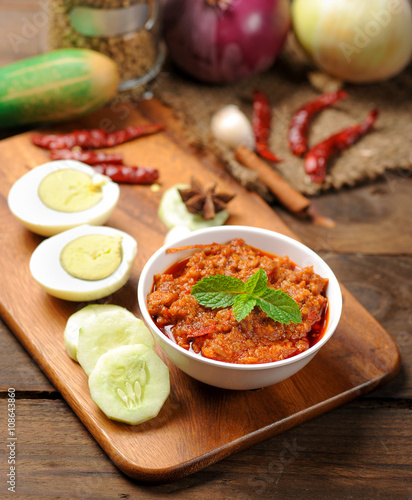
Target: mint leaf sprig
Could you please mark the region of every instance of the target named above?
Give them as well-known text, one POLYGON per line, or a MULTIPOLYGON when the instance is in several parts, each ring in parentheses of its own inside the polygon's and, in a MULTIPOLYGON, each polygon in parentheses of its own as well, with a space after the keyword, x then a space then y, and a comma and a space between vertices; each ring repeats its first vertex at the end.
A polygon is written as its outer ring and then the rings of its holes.
POLYGON ((284 324, 294 323, 296 324, 302 321, 301 313, 297 302, 286 293, 279 289, 276 290, 268 286, 268 278, 266 273, 263 269, 259 268, 257 272, 250 277, 246 282, 234 277, 222 275, 215 275, 203 278, 192 287, 191 293, 198 301, 202 305, 213 309, 218 308, 224 308, 232 306, 235 318, 239 322, 250 314, 255 306, 260 307, 271 319, 284 324))

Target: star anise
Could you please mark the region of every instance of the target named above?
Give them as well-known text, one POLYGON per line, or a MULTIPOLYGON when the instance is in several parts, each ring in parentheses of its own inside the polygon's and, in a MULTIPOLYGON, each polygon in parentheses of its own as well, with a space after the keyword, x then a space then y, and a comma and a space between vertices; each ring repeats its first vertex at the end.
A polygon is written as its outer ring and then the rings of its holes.
POLYGON ((226 209, 228 203, 233 199, 235 195, 224 193, 216 193, 216 184, 204 189, 199 181, 192 177, 190 187, 185 189, 178 189, 179 193, 189 212, 193 214, 201 214, 204 219, 207 220, 213 219, 217 213, 225 209, 226 209))

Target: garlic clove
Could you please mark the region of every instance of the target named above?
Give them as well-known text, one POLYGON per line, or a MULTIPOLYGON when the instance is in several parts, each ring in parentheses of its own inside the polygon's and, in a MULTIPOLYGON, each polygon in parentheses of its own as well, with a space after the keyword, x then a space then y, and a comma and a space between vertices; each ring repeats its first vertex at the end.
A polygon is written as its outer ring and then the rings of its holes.
POLYGON ((245 114, 235 105, 230 104, 222 108, 213 115, 210 124, 211 131, 214 138, 231 148, 235 150, 238 146, 243 145, 253 150, 255 146, 255 141, 252 126, 245 114))

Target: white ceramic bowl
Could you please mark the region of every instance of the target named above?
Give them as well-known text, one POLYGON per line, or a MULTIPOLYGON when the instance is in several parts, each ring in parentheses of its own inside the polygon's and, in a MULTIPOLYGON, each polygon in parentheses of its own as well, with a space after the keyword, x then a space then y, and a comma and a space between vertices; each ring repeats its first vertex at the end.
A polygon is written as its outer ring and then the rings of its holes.
POLYGON ((246 390, 261 388, 277 383, 295 374, 308 363, 333 335, 340 319, 342 307, 342 295, 337 279, 327 264, 314 252, 300 242, 278 233, 258 228, 241 226, 222 226, 195 231, 177 241, 163 246, 148 260, 141 274, 138 287, 138 299, 140 310, 147 325, 153 333, 158 344, 169 360, 187 374, 200 381, 213 386, 227 389, 246 390), (152 288, 154 275, 165 271, 177 261, 195 252, 190 250, 166 255, 166 248, 198 244, 225 243, 234 238, 241 238, 248 244, 263 251, 280 256, 289 256, 292 261, 300 267, 313 266, 315 272, 329 281, 326 292, 329 304, 329 319, 326 331, 320 341, 315 344, 306 351, 290 358, 270 363, 252 364, 235 364, 212 360, 199 356, 182 348, 163 334, 156 326, 147 310, 146 299, 152 288))

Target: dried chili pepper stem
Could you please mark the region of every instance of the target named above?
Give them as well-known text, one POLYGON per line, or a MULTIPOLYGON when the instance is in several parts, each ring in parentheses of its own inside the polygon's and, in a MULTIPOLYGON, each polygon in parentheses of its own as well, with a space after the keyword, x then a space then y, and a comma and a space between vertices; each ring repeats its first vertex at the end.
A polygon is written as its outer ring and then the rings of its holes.
POLYGON ((301 156, 305 154, 308 149, 308 144, 307 133, 310 120, 313 116, 342 99, 347 97, 347 92, 343 90, 339 90, 337 91, 323 94, 315 99, 307 103, 298 109, 292 116, 289 127, 288 137, 290 150, 295 156, 301 156))
POLYGON ((94 129, 76 130, 70 133, 62 134, 36 134, 31 137, 33 144, 46 149, 71 149, 74 147, 78 147, 86 149, 91 149, 116 146, 132 139, 155 133, 165 129, 164 125, 160 124, 147 124, 138 126, 132 126, 112 132, 107 132, 101 129, 94 129))
POLYGON ((266 94, 259 90, 255 89, 253 93, 253 108, 252 125, 255 138, 255 151, 261 157, 273 162, 280 162, 284 160, 279 158, 270 150, 268 145, 271 128, 271 108, 269 100, 266 94))
POLYGON ((320 183, 324 181, 326 174, 326 166, 329 158, 350 146, 372 129, 380 111, 374 108, 368 115, 364 122, 357 124, 351 126, 338 132, 327 139, 319 143, 309 150, 305 157, 304 165, 305 171, 311 178, 312 182, 320 183))
POLYGON ((92 165, 93 169, 98 173, 108 176, 114 181, 119 183, 138 184, 150 184, 154 182, 159 178, 159 171, 150 167, 134 166, 128 166, 116 164, 101 164, 99 165, 92 165))

